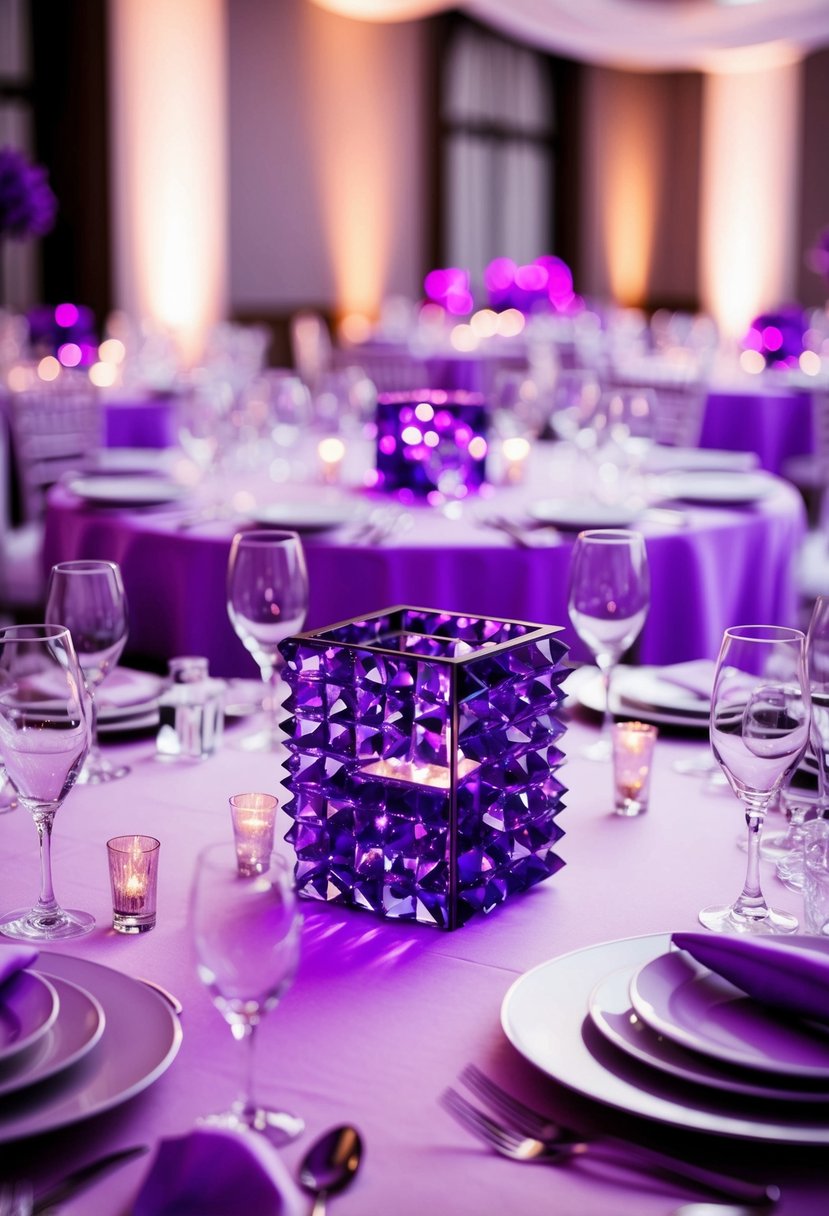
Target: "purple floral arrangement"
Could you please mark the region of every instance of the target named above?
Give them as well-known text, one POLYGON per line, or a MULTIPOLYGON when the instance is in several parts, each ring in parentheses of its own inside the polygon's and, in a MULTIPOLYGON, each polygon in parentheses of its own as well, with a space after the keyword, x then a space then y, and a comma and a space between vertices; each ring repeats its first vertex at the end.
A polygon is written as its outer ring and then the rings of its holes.
POLYGON ((31 164, 21 152, 10 147, 0 148, 0 237, 9 237, 16 240, 24 240, 45 235, 53 226, 57 210, 57 200, 49 184, 47 171, 41 166, 31 164))
POLYGON ((794 304, 755 317, 743 341, 743 346, 747 349, 758 351, 763 357, 767 367, 779 366, 797 366, 799 358, 804 349, 804 339, 807 328, 807 323, 803 310, 794 304))

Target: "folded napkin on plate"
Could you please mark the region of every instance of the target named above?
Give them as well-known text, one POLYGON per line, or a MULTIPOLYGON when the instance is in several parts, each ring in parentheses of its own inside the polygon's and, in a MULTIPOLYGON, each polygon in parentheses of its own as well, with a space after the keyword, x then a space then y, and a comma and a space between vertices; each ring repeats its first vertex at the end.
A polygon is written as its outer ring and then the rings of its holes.
POLYGON ((4 945, 0 947, 0 985, 33 963, 38 958, 38 951, 35 947, 4 945))
POLYGON ((307 1206, 275 1148, 258 1133, 211 1127, 200 1127, 180 1137, 162 1139, 132 1210, 134 1216, 224 1216, 243 1209, 246 1216, 302 1216, 307 1206))
POLYGON ((701 964, 727 980, 759 1002, 794 1013, 799 1016, 829 1024, 829 940, 813 937, 785 938, 763 937, 759 938, 677 932, 672 935, 673 944, 688 953, 701 964))
POLYGON ((659 668, 658 673, 659 679, 689 692, 702 699, 709 700, 713 689, 716 665, 713 660, 703 659, 682 662, 659 668))

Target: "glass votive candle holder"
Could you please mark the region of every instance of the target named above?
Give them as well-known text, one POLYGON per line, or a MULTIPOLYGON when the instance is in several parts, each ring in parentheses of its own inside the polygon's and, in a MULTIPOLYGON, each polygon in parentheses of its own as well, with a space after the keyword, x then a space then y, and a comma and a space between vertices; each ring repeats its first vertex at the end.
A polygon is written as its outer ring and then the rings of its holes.
POLYGON ((806 933, 829 937, 829 820, 821 818, 806 824, 804 830, 803 855, 803 885, 804 929, 806 933))
POLYGON ((156 921, 157 880, 160 843, 156 838, 143 835, 126 835, 110 839, 107 843, 109 870, 113 907, 113 929, 126 935, 142 933, 154 928, 156 921))
POLYGON ((245 793, 232 796, 229 800, 239 873, 246 876, 264 873, 269 867, 271 854, 273 850, 276 811, 279 804, 275 796, 263 793, 245 793))
POLYGON ((653 752, 657 736, 657 727, 636 721, 614 723, 612 730, 612 747, 615 813, 622 816, 633 817, 644 813, 648 807, 653 752))

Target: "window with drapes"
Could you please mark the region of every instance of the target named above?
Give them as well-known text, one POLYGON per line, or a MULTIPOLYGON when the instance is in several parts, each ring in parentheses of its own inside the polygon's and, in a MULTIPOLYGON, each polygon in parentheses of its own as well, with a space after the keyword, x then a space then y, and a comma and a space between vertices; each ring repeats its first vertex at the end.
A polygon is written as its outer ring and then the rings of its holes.
POLYGON ((521 264, 549 252, 565 256, 560 247, 566 240, 566 205, 562 200, 561 164, 572 116, 573 93, 562 93, 571 84, 574 65, 511 42, 465 18, 454 15, 443 22, 437 78, 437 96, 440 154, 438 171, 440 251, 444 264, 465 267, 478 281, 486 264, 496 257, 510 257, 521 264))

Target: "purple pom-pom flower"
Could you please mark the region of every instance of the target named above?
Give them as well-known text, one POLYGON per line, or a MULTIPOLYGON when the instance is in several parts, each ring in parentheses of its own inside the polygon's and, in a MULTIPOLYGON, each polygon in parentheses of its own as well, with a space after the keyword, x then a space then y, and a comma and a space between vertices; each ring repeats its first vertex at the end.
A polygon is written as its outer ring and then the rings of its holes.
POLYGON ((10 147, 0 148, 0 236, 18 240, 24 240, 45 235, 53 226, 57 209, 57 200, 49 184, 47 172, 42 166, 31 164, 21 152, 10 147))

